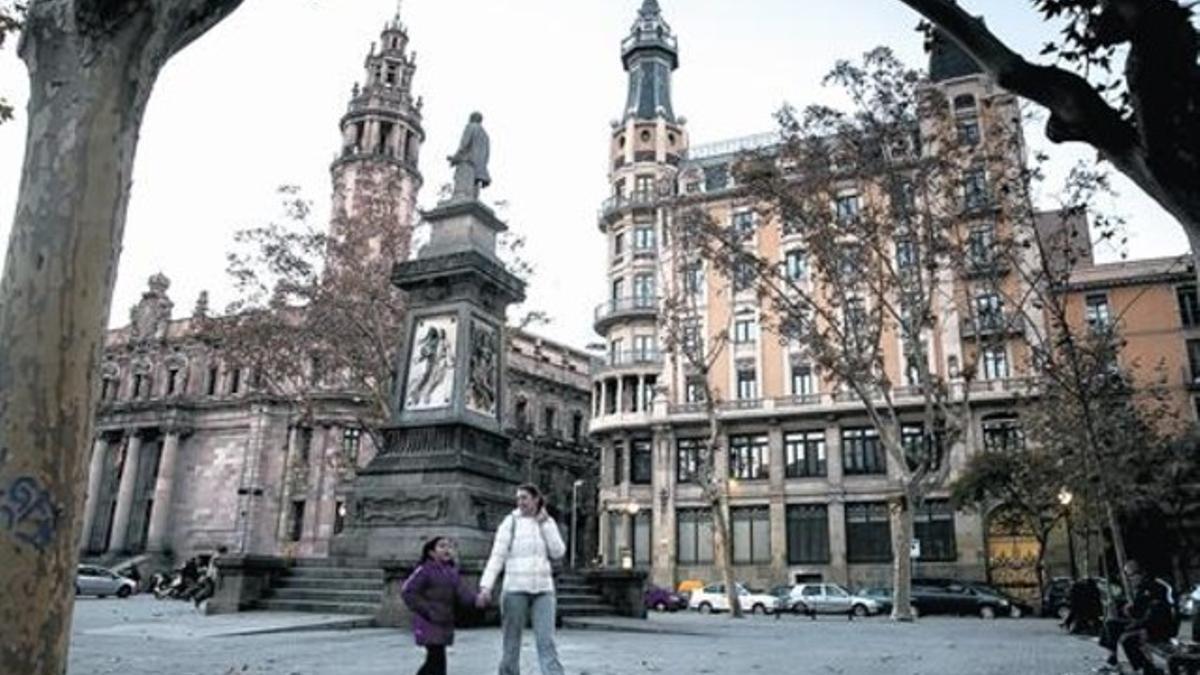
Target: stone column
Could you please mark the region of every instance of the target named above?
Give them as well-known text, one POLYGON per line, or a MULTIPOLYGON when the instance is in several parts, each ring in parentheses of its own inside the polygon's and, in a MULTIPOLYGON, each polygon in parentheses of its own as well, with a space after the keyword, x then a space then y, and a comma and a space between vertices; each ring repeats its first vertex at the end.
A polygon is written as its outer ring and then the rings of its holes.
POLYGON ((637 389, 635 393, 635 412, 642 412, 648 409, 647 402, 644 400, 645 396, 645 390, 644 375, 640 373, 637 377, 637 389))
POLYGON ((771 571, 774 579, 786 579, 787 559, 786 505, 785 477, 785 462, 782 430, 777 426, 772 426, 768 432, 769 456, 770 499, 769 506, 771 554, 771 571))
POLYGON ((624 387, 624 376, 617 376, 616 401, 616 408, 615 412, 619 414, 624 412, 624 395, 623 391, 624 387))
POLYGON ((109 550, 114 551, 124 551, 127 545, 129 521, 132 509, 142 441, 137 431, 132 431, 128 438, 128 444, 120 479, 109 550))
POLYGON ((177 458, 181 433, 176 429, 168 429, 165 435, 156 483, 153 504, 147 537, 147 551, 164 551, 166 537, 170 518, 177 458))
POLYGON ((94 442, 89 469, 88 484, 83 516, 83 526, 80 539, 80 545, 85 551, 90 541, 91 533, 94 526, 98 501, 108 444, 102 435, 98 435, 94 442))
POLYGON ((843 482, 843 471, 840 429, 837 425, 831 425, 825 429, 827 471, 827 475, 830 485, 836 488, 840 488, 843 482))

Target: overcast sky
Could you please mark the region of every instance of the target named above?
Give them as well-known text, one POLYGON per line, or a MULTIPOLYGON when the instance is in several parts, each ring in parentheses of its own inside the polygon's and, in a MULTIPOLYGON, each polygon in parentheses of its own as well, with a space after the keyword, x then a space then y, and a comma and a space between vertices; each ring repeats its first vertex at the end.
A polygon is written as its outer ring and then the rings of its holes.
MULTIPOLYGON (((323 219, 330 203, 329 165, 339 147, 338 120, 345 111, 352 84, 363 79, 363 56, 395 10, 396 0, 249 0, 235 14, 170 62, 155 89, 144 124, 110 325, 124 325, 150 274, 161 271, 171 278, 176 317, 189 314, 199 291, 209 289, 215 309, 231 300, 224 270, 234 231, 265 222, 278 213, 275 188, 283 183, 301 185, 323 219)), ((406 0, 402 13, 418 58, 414 92, 424 97, 426 139, 421 168, 427 180, 419 202, 428 208, 451 173, 442 158, 452 150, 470 109, 482 110, 492 141, 492 185, 484 198, 509 203, 501 215, 528 240, 526 255, 537 267, 526 306, 547 311, 554 321, 540 332, 580 347, 598 339, 592 330, 592 308, 605 297, 605 243, 596 226, 596 209, 607 194, 606 165, 609 122, 620 115, 626 92, 618 45, 629 29, 641 0, 406 0)), ((674 110, 687 118, 692 145, 772 130, 772 113, 782 105, 838 101, 819 81, 836 59, 856 56, 879 44, 889 45, 912 65, 925 62, 916 16, 897 0, 661 0, 665 15, 680 38, 681 66, 674 79, 674 110)), ((19 106, 17 120, 0 126, 0 243, 8 240, 25 142, 25 71, 11 44, 0 55, 0 90, 19 106)), ((1123 196, 1111 206, 1131 220, 1131 257, 1183 253, 1187 245, 1178 225, 1126 181, 1116 181, 1123 196)), ((1055 28, 1041 23, 1025 1, 963 0, 963 4, 986 17, 998 34, 1032 54, 1055 28)), ((1059 168, 1092 155, 1084 148, 1051 148, 1059 168)), ((1030 141, 1041 142, 1040 128, 1029 130, 1030 141)))

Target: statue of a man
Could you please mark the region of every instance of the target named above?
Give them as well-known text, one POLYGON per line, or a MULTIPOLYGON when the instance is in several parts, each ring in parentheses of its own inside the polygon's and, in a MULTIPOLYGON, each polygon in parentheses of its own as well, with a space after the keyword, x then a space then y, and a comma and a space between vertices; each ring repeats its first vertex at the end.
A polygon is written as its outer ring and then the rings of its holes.
POLYGON ((482 126, 482 115, 478 112, 473 112, 465 129, 457 152, 448 158, 451 165, 455 168, 452 201, 477 200, 481 188, 487 187, 491 181, 487 168, 489 157, 489 138, 482 126))

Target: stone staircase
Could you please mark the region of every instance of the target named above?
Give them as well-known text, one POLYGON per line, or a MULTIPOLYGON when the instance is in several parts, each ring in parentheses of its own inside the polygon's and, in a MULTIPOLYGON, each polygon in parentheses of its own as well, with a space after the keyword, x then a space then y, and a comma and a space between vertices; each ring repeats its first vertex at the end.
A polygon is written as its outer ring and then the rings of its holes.
POLYGON ((382 601, 384 583, 382 570, 376 561, 364 559, 311 558, 295 560, 287 573, 277 579, 272 587, 256 605, 257 609, 277 611, 339 614, 376 615, 382 601))
MULTIPOLYGON (((375 615, 381 605, 384 589, 383 573, 377 561, 366 559, 328 558, 295 559, 292 565, 255 605, 256 609, 279 611, 336 614, 375 615)), ((558 614, 560 618, 595 616, 612 616, 617 613, 594 588, 590 587, 582 575, 562 569, 556 576, 558 614)))

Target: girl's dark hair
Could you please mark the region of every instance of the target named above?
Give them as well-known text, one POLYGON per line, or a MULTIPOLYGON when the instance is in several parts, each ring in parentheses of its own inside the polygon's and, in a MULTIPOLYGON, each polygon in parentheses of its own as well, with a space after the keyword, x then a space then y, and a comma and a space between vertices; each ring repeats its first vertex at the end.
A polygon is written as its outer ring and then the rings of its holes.
POLYGON ((529 483, 518 485, 518 491, 523 491, 530 495, 530 497, 539 503, 539 506, 545 506, 545 499, 538 487, 529 483))
POLYGON ((438 543, 447 538, 443 536, 436 536, 423 543, 420 561, 424 562, 432 558, 432 554, 438 543))

